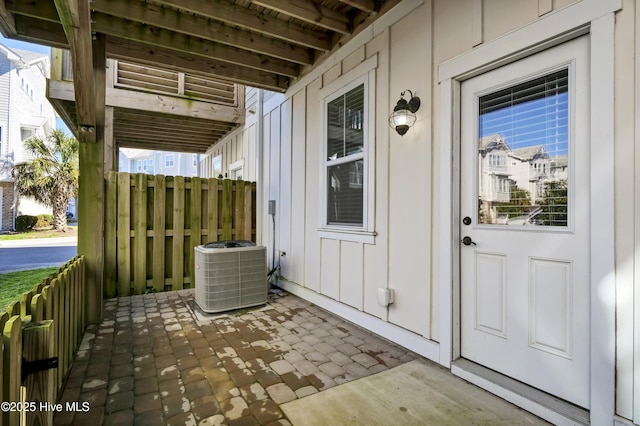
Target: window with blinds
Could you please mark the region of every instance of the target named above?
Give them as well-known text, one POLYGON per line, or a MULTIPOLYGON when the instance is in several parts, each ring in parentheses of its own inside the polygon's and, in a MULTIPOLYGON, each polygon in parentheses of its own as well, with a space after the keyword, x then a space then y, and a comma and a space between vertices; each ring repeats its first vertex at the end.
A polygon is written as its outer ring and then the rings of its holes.
POLYGON ((364 130, 366 113, 365 108, 364 83, 334 98, 326 104, 326 137, 327 215, 327 225, 363 226, 364 160, 364 130))
POLYGON ((508 225, 568 226, 569 144, 569 74, 567 68, 483 96, 479 98, 479 159, 480 169, 478 187, 479 204, 478 223, 508 225), (504 162, 497 161, 499 157, 507 158, 504 162))

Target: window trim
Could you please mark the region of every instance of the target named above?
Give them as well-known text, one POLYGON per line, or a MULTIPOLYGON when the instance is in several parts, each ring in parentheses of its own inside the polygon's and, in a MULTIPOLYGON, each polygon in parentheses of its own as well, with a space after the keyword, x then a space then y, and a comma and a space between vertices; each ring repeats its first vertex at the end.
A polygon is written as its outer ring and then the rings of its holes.
POLYGON ((165 167, 175 167, 175 158, 174 154, 166 154, 165 157, 165 167), (171 163, 169 166, 169 159, 171 159, 171 163))
POLYGON ((375 84, 377 61, 377 56, 374 55, 324 88, 320 90, 320 94, 322 113, 322 143, 319 144, 320 156, 319 209, 319 223, 318 230, 320 237, 341 240, 374 244, 376 234, 374 230, 375 182, 373 170, 375 163, 375 124, 376 120, 375 97, 375 84), (364 85, 364 110, 363 147, 362 158, 364 165, 363 182, 364 186, 363 195, 363 219, 362 226, 327 224, 327 218, 327 172, 330 165, 326 155, 327 147, 327 107, 330 102, 360 85, 364 85))

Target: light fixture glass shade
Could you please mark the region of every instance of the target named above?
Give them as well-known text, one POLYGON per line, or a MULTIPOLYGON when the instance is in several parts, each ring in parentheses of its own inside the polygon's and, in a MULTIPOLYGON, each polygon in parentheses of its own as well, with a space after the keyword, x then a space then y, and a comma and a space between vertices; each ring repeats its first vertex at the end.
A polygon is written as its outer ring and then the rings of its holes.
POLYGON ((415 124, 416 120, 415 112, 420 108, 420 100, 418 97, 414 97, 412 92, 407 89, 401 93, 401 95, 392 113, 389 117, 389 123, 391 127, 395 129, 398 134, 402 136, 407 132, 409 128, 415 124), (404 98, 405 92, 409 92, 410 100, 408 101, 404 98))
POLYGON ((416 120, 416 115, 408 109, 402 109, 398 110, 394 110, 389 118, 389 122, 390 126, 396 130, 399 135, 404 135, 408 130, 412 126, 413 126, 416 120))

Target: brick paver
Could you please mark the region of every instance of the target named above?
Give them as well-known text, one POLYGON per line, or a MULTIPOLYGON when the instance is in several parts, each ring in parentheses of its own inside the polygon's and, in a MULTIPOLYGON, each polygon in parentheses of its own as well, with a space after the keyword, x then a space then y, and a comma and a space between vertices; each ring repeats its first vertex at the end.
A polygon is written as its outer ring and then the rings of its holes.
POLYGON ((346 382, 380 372, 416 358, 414 354, 339 318, 297 297, 278 290, 270 292, 268 306, 216 315, 205 314, 195 305, 193 289, 106 300, 104 306, 104 320, 100 325, 88 327, 60 401, 89 401, 89 412, 62 412, 55 415, 54 424, 157 425, 291 425, 278 405, 308 396, 346 382))

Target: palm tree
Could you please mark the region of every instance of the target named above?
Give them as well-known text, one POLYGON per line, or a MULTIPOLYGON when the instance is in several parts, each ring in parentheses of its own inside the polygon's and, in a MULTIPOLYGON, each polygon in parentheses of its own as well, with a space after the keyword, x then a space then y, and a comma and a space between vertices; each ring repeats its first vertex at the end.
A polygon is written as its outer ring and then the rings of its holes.
POLYGON ((12 169, 12 174, 18 196, 29 196, 53 208, 54 223, 52 228, 62 231, 66 231, 67 224, 66 209, 70 199, 77 194, 78 186, 78 169, 79 143, 74 137, 68 137, 62 130, 53 130, 45 140, 35 135, 24 142, 25 151, 30 154, 30 159, 15 165, 12 169))

